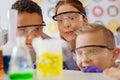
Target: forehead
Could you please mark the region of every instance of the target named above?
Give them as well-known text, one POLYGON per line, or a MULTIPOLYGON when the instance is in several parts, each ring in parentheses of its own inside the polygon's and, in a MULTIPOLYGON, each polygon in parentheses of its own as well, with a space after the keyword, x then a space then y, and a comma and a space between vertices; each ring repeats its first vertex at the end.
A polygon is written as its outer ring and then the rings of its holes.
POLYGON ((65 5, 61 5, 58 9, 57 14, 70 11, 79 11, 79 10, 69 4, 63 4, 65 5))
POLYGON ((107 43, 104 36, 101 32, 94 32, 90 33, 92 32, 86 32, 88 33, 79 34, 81 35, 77 36, 76 43, 76 47, 87 45, 107 45, 107 43))
POLYGON ((23 12, 25 13, 20 13, 18 16, 18 21, 17 25, 19 26, 30 25, 37 24, 41 24, 42 23, 42 19, 40 15, 37 13, 31 13, 23 12))

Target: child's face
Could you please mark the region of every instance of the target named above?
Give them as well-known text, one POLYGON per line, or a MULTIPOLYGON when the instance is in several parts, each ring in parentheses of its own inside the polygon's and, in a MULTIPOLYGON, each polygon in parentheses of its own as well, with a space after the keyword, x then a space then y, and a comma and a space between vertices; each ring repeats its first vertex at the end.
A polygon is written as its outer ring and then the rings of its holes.
POLYGON ((59 30, 61 37, 65 39, 65 40, 71 42, 69 41, 74 41, 76 37, 75 32, 78 28, 87 23, 86 18, 84 20, 81 14, 75 13, 63 13, 65 12, 71 12, 72 11, 77 12, 81 12, 79 10, 69 4, 65 4, 61 6, 58 8, 57 14, 58 14, 62 13, 62 14, 57 16, 56 18, 59 19, 57 21, 59 30))
POLYGON ((18 22, 17 26, 21 26, 18 28, 17 29, 17 36, 25 36, 26 38, 26 43, 27 47, 31 50, 33 50, 32 43, 32 41, 34 38, 42 36, 43 32, 43 26, 38 26, 40 25, 42 25, 43 20, 42 19, 40 15, 36 13, 31 13, 25 12, 18 15, 18 22), (39 25, 37 26, 33 26, 35 25, 39 25))
POLYGON ((110 50, 107 48, 106 47, 108 46, 105 41, 103 37, 103 33, 102 35, 101 32, 98 32, 94 33, 85 33, 78 36, 76 40, 76 48, 77 48, 79 49, 76 49, 76 57, 77 61, 76 59, 77 64, 81 70, 87 67, 88 66, 95 66, 100 68, 103 69, 107 68, 112 66, 115 60, 113 53, 114 53, 114 50, 110 50), (77 47, 85 46, 85 45, 89 45, 89 47, 80 48, 77 47), (98 46, 105 46, 105 48, 101 47, 98 46), (95 47, 96 46, 98 47, 95 47))

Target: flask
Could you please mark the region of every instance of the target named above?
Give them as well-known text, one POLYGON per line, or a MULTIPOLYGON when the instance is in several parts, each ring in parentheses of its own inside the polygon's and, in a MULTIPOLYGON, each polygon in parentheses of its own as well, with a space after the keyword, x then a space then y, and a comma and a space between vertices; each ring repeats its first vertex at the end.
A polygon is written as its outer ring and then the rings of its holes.
POLYGON ((34 80, 34 72, 32 64, 32 62, 29 50, 25 44, 25 37, 18 37, 17 40, 16 45, 13 49, 13 52, 12 53, 9 67, 8 74, 10 80, 34 80))
POLYGON ((3 54, 4 70, 4 72, 7 74, 9 66, 9 63, 11 56, 12 51, 16 41, 16 33, 17 29, 16 31, 17 27, 17 10, 12 10, 14 9, 8 11, 8 19, 9 23, 8 30, 8 42, 4 45, 2 46, 3 54))

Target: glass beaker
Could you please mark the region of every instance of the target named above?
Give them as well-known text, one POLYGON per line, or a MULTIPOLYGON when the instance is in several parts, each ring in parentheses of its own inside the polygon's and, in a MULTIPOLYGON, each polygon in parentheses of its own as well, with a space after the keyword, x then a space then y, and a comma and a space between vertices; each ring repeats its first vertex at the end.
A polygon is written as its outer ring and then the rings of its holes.
POLYGON ((37 38, 33 40, 33 43, 32 43, 36 53, 36 65, 37 69, 36 67, 37 75, 40 76, 60 76, 62 73, 62 48, 59 40, 51 39, 44 39, 42 40, 41 38, 37 38))

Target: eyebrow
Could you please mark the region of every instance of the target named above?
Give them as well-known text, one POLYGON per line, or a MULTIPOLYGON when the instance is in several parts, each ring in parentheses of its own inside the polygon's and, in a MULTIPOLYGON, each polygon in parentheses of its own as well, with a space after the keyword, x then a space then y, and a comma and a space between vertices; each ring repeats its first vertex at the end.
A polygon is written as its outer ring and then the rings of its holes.
POLYGON ((18 26, 17 27, 17 28, 21 28, 30 27, 37 26, 35 27, 40 26, 46 26, 46 24, 44 23, 42 24, 38 24, 30 25, 18 26))

